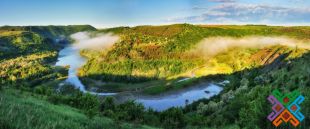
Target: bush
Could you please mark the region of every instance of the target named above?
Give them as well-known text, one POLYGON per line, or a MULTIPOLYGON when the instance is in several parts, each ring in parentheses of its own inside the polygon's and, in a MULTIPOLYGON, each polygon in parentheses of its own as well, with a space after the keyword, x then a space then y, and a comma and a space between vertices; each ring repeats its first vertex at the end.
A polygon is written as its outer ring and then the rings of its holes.
POLYGON ((140 122, 143 120, 144 106, 142 104, 134 102, 135 101, 128 101, 124 103, 119 105, 117 109, 118 114, 119 112, 118 118, 120 118, 124 120, 140 122))
POLYGON ((41 86, 36 87, 34 89, 34 93, 40 94, 43 95, 48 95, 48 96, 52 94, 52 90, 47 87, 41 86))
POLYGON ((100 110, 101 112, 107 110, 114 110, 115 108, 114 98, 112 97, 106 97, 103 102, 102 102, 100 106, 100 110))
POLYGON ((99 109, 101 113, 105 116, 113 116, 115 109, 116 106, 114 102, 114 98, 110 97, 106 97, 100 105, 100 108, 99 109))
POLYGON ((74 93, 74 95, 69 95, 53 94, 49 96, 48 95, 48 100, 51 102, 55 104, 65 104, 82 110, 86 113, 85 114, 92 118, 95 114, 96 115, 99 110, 99 102, 97 98, 97 97, 87 93, 86 94, 80 93, 82 92, 76 92, 78 93, 74 93))
POLYGON ((165 111, 160 114, 160 119, 162 123, 163 127, 170 129, 178 129, 184 127, 186 125, 185 122, 183 111, 179 108, 171 108, 165 111))

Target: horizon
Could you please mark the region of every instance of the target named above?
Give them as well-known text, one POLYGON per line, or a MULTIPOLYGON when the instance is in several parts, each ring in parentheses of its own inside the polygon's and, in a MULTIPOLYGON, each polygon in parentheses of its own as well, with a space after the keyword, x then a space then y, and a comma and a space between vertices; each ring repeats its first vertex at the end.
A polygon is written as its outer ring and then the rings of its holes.
POLYGON ((5 27, 7 26, 12 27, 17 26, 17 27, 34 26, 79 26, 88 25, 93 27, 97 29, 105 29, 121 27, 128 27, 133 28, 131 27, 148 26, 163 26, 176 25, 187 24, 197 26, 201 25, 204 26, 272 26, 277 27, 275 26, 290 27, 296 27, 301 26, 310 27, 310 23, 308 24, 299 24, 301 25, 295 24, 206 24, 201 24, 183 23, 174 23, 170 24, 152 24, 154 25, 149 24, 133 25, 129 26, 131 25, 125 26, 126 25, 115 26, 103 27, 99 27, 89 24, 69 24, 59 25, 55 24, 41 25, 0 25, 0 27, 5 27))
POLYGON ((16 0, 2 0, 0 6, 1 10, 0 15, 2 19, 0 22, 0 26, 33 26, 37 25, 41 26, 52 25, 82 25, 86 24, 91 25, 97 28, 110 28, 124 26, 159 25, 179 24, 184 23, 190 24, 233 25, 248 25, 246 24, 277 26, 310 26, 310 1, 304 0, 277 0, 273 1, 263 0, 258 1, 250 0, 172 0, 168 1, 160 0, 129 0, 102 1, 96 0, 91 1, 77 0, 73 1, 69 0, 64 1, 60 0, 47 0, 43 2, 38 0, 30 0, 26 1, 16 0))

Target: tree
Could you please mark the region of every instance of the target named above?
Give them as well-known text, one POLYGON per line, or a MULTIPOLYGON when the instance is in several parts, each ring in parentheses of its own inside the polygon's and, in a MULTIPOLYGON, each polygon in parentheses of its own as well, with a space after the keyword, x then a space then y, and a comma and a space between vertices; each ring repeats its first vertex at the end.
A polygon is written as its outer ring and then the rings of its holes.
POLYGON ((197 108, 197 113, 202 114, 202 115, 205 114, 206 110, 207 112, 207 105, 205 105, 205 104, 201 102, 201 104, 200 102, 197 108))
POLYGON ((181 128, 185 126, 185 120, 183 112, 180 108, 171 108, 165 111, 160 114, 160 119, 163 125, 163 127, 171 129, 177 129, 181 128))
POLYGON ((103 115, 108 116, 112 116, 116 106, 114 102, 114 98, 112 97, 106 97, 100 105, 100 112, 104 113, 103 114, 103 115))
POLYGON ((119 105, 116 110, 117 114, 117 118, 122 120, 131 121, 141 122, 143 119, 144 110, 144 106, 142 104, 138 103, 137 103, 134 101, 128 101, 124 103, 119 105))

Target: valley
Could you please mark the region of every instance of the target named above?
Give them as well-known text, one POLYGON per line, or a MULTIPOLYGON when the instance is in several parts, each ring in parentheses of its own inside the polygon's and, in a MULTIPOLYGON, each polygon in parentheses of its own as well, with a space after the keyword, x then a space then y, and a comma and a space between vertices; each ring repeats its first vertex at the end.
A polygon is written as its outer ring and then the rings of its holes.
MULTIPOLYGON (((230 25, 207 25, 173 24, 174 25, 152 26, 120 27, 104 29, 97 29, 88 25, 62 26, 6 26, 0 27, 0 94, 0 128, 66 128, 70 127, 83 128, 198 128, 206 127, 215 128, 268 128, 273 126, 264 120, 269 110, 266 97, 272 89, 278 88, 287 91, 298 89, 306 96, 310 93, 309 67, 310 27, 300 26, 284 27, 280 26, 230 25), (48 120, 44 120, 43 110, 47 110, 48 120), (25 116, 21 115, 31 110, 32 114, 25 116), (64 125, 65 120, 73 125, 64 125), (247 118, 249 113, 254 118, 247 118), (14 120, 17 124, 7 122, 14 120), (27 119, 26 124, 21 120, 27 119), (18 109, 18 113, 12 113, 18 109)), ((303 109, 306 121, 310 119, 308 109, 303 109)), ((306 99, 303 105, 309 105, 310 101, 306 99)), ((308 126, 303 121, 303 126, 308 126)))

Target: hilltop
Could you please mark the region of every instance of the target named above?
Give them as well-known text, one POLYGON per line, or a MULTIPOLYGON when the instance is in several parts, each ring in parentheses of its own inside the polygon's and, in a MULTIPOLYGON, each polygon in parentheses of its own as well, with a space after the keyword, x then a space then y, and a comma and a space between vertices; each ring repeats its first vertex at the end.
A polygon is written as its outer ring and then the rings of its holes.
MULTIPOLYGON (((176 24, 175 25, 155 26, 122 27, 99 30, 95 33, 113 33, 120 36, 121 40, 108 50, 99 51, 89 50, 84 50, 80 53, 89 60, 80 70, 79 74, 82 81, 91 87, 95 87, 102 91, 122 91, 127 90, 144 89, 146 85, 154 88, 152 89, 147 89, 145 93, 156 93, 152 90, 158 91, 158 89, 174 89, 175 86, 180 87, 185 86, 194 82, 200 77, 215 74, 228 74, 248 68, 254 68, 259 66, 268 64, 274 60, 277 56, 288 53, 290 58, 298 57, 306 51, 303 48, 289 47, 277 44, 260 48, 256 47, 244 48, 240 46, 232 47, 211 56, 204 54, 207 51, 215 51, 217 48, 213 50, 198 50, 202 40, 214 37, 229 37, 238 40, 245 38, 253 37, 257 39, 266 38, 266 40, 277 40, 278 37, 285 37, 299 40, 304 42, 309 41, 309 27, 291 27, 269 26, 257 26, 253 25, 241 26, 210 26, 204 25, 176 24), (182 78, 192 78, 180 85, 173 83, 182 78)), ((251 44, 252 41, 247 44, 251 44)))

